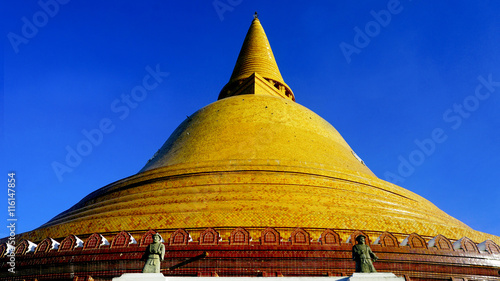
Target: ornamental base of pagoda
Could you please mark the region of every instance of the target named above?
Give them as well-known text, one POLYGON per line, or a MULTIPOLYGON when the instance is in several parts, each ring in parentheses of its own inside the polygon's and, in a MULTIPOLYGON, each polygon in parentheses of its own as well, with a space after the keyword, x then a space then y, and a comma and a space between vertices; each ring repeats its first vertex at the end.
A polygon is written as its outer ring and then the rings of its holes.
POLYGON ((379 273, 393 273, 407 281, 494 280, 500 281, 500 246, 490 240, 477 244, 466 237, 458 240, 450 240, 441 235, 434 237, 422 237, 415 233, 407 235, 395 233, 354 230, 283 228, 263 228, 260 236, 253 239, 247 229, 239 227, 233 230, 220 228, 194 229, 171 229, 99 234, 95 233, 82 238, 72 235, 62 238, 47 238, 36 243, 26 240, 17 243, 15 249, 7 243, 0 244, 0 280, 17 281, 51 280, 72 281, 109 281, 124 274, 140 273, 144 265, 142 258, 147 246, 153 241, 153 235, 159 233, 164 237, 165 255, 160 271, 167 279, 185 277, 214 277, 229 278, 238 277, 238 281, 248 277, 277 277, 313 279, 327 277, 331 280, 362 280, 345 278, 362 278, 358 273, 354 273, 355 263, 352 259, 352 248, 358 235, 364 235, 372 250, 379 259, 373 265, 379 273), (223 240, 220 234, 226 231, 231 235, 223 240), (314 232, 321 232, 317 237, 314 232))

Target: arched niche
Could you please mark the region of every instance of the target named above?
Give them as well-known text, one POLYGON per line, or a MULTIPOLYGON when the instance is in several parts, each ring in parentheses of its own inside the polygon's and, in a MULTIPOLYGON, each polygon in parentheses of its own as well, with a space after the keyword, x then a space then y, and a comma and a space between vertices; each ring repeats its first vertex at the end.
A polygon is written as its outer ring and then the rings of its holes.
POLYGON ((171 236, 169 240, 169 245, 187 245, 191 239, 191 238, 188 232, 184 229, 177 229, 171 236))
POLYGON ((18 255, 23 255, 31 252, 35 252, 36 247, 37 249, 37 244, 34 243, 28 240, 22 240, 17 246, 15 250, 15 254, 18 255))
POLYGON ((436 236, 428 242, 428 247, 430 248, 434 247, 440 250, 454 251, 453 245, 452 245, 451 241, 444 236, 440 234, 436 236))
POLYGON ((346 242, 347 243, 353 245, 354 245, 358 242, 356 242, 356 238, 361 235, 365 236, 365 244, 370 245, 371 243, 371 241, 368 235, 367 235, 363 232, 359 230, 356 230, 350 235, 346 242))
POLYGON ((489 239, 482 242, 477 245, 479 250, 482 252, 486 252, 490 254, 500 254, 500 246, 495 243, 491 240, 490 241, 489 239))
POLYGON ((100 234, 98 233, 94 233, 86 239, 83 248, 85 250, 96 249, 102 246, 106 246, 110 244, 109 243, 107 239, 100 234))
POLYGON ((376 245, 380 245, 383 247, 399 247, 399 243, 396 237, 390 233, 388 232, 384 232, 377 238, 373 244, 376 245))
POLYGON ((138 243, 136 241, 131 234, 126 231, 122 231, 116 235, 113 239, 112 243, 111 244, 111 248, 127 247, 131 244, 134 244, 138 243))
POLYGON ((48 252, 52 250, 57 250, 59 247, 60 243, 51 238, 47 238, 38 244, 35 250, 35 253, 43 253, 48 252))
POLYGON ((292 244, 293 245, 310 245, 311 240, 310 235, 308 232, 301 228, 296 228, 291 234, 289 241, 290 240, 292 244))
POLYGON ((454 242, 453 245, 454 250, 463 250, 464 252, 479 253, 479 250, 476 244, 471 240, 467 237, 464 237, 454 242))
POLYGON ((200 234, 199 240, 199 244, 202 245, 218 245, 218 244, 220 240, 220 236, 218 232, 215 229, 211 228, 206 228, 203 233, 200 234))
POLYGON ((83 247, 83 241, 76 236, 74 235, 69 235, 61 241, 58 251, 62 252, 63 251, 70 251, 75 249, 76 248, 83 247))
POLYGON ((260 241, 262 245, 280 245, 281 237, 279 232, 273 228, 267 228, 261 232, 261 236, 260 241))
POLYGON ((161 240, 159 241, 164 242, 163 237, 155 230, 149 229, 141 238, 139 244, 140 247, 147 246, 152 243, 153 243, 153 236, 156 234, 160 235, 161 240))
POLYGON ((239 227, 235 229, 230 233, 229 242, 230 245, 249 245, 251 238, 248 231, 241 227, 239 227))
POLYGON ((341 240, 340 235, 333 230, 331 229, 326 229, 321 235, 319 239, 319 242, 323 245, 333 245, 340 246, 341 242, 341 240))

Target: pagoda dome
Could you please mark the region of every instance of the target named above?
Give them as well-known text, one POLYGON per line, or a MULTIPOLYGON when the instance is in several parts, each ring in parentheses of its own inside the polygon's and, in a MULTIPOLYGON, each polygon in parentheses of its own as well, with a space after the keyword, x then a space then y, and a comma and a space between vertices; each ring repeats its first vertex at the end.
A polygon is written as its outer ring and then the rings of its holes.
POLYGON ((225 98, 206 106, 187 118, 172 134, 155 156, 146 165, 141 172, 178 164, 192 164, 211 163, 215 166, 224 166, 244 161, 250 163, 268 163, 268 165, 307 167, 314 167, 338 171, 352 175, 373 178, 374 174, 369 169, 356 155, 335 128, 322 118, 310 110, 292 101, 274 96, 249 94, 225 98))

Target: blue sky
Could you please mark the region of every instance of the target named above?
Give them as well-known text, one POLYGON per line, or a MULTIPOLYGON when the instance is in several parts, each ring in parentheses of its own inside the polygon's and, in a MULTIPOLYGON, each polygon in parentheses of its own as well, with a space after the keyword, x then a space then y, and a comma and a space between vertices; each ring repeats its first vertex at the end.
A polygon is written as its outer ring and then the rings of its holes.
MULTIPOLYGON (((500 235, 500 194, 499 183, 500 129, 500 1, 423 1, 419 0, 343 1, 251 1, 247 0, 193 1, 108 1, 42 0, 3 2, 3 65, 1 170, 6 180, 8 171, 16 171, 16 211, 18 233, 32 230, 73 205, 90 192, 117 180, 137 173, 187 115, 216 100, 219 92, 229 78, 254 11, 258 12, 284 79, 294 92, 297 102, 316 112, 334 126, 377 176, 391 181, 424 197, 449 214, 479 231, 500 235), (134 91, 136 100, 126 99, 134 91), (146 84, 146 92, 137 91, 146 84)), ((7 218, 7 191, 4 195, 2 217, 7 218)), ((0 228, 0 237, 9 235, 4 228, 0 228)))

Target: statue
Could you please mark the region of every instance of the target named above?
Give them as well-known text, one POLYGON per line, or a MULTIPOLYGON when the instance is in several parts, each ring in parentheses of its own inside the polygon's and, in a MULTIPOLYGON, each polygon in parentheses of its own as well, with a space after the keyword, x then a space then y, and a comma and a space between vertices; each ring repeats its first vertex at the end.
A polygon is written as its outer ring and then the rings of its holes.
POLYGON ((142 273, 160 273, 160 269, 161 261, 163 261, 165 253, 165 247, 161 240, 161 236, 157 233, 153 235, 153 242, 147 246, 145 253, 143 257, 146 261, 142 273))
POLYGON ((353 260, 354 260, 356 264, 355 268, 355 272, 359 272, 366 273, 376 272, 376 271, 371 260, 376 261, 378 258, 372 251, 369 246, 364 243, 366 238, 363 234, 356 237, 357 244, 353 246, 352 251, 353 260))

